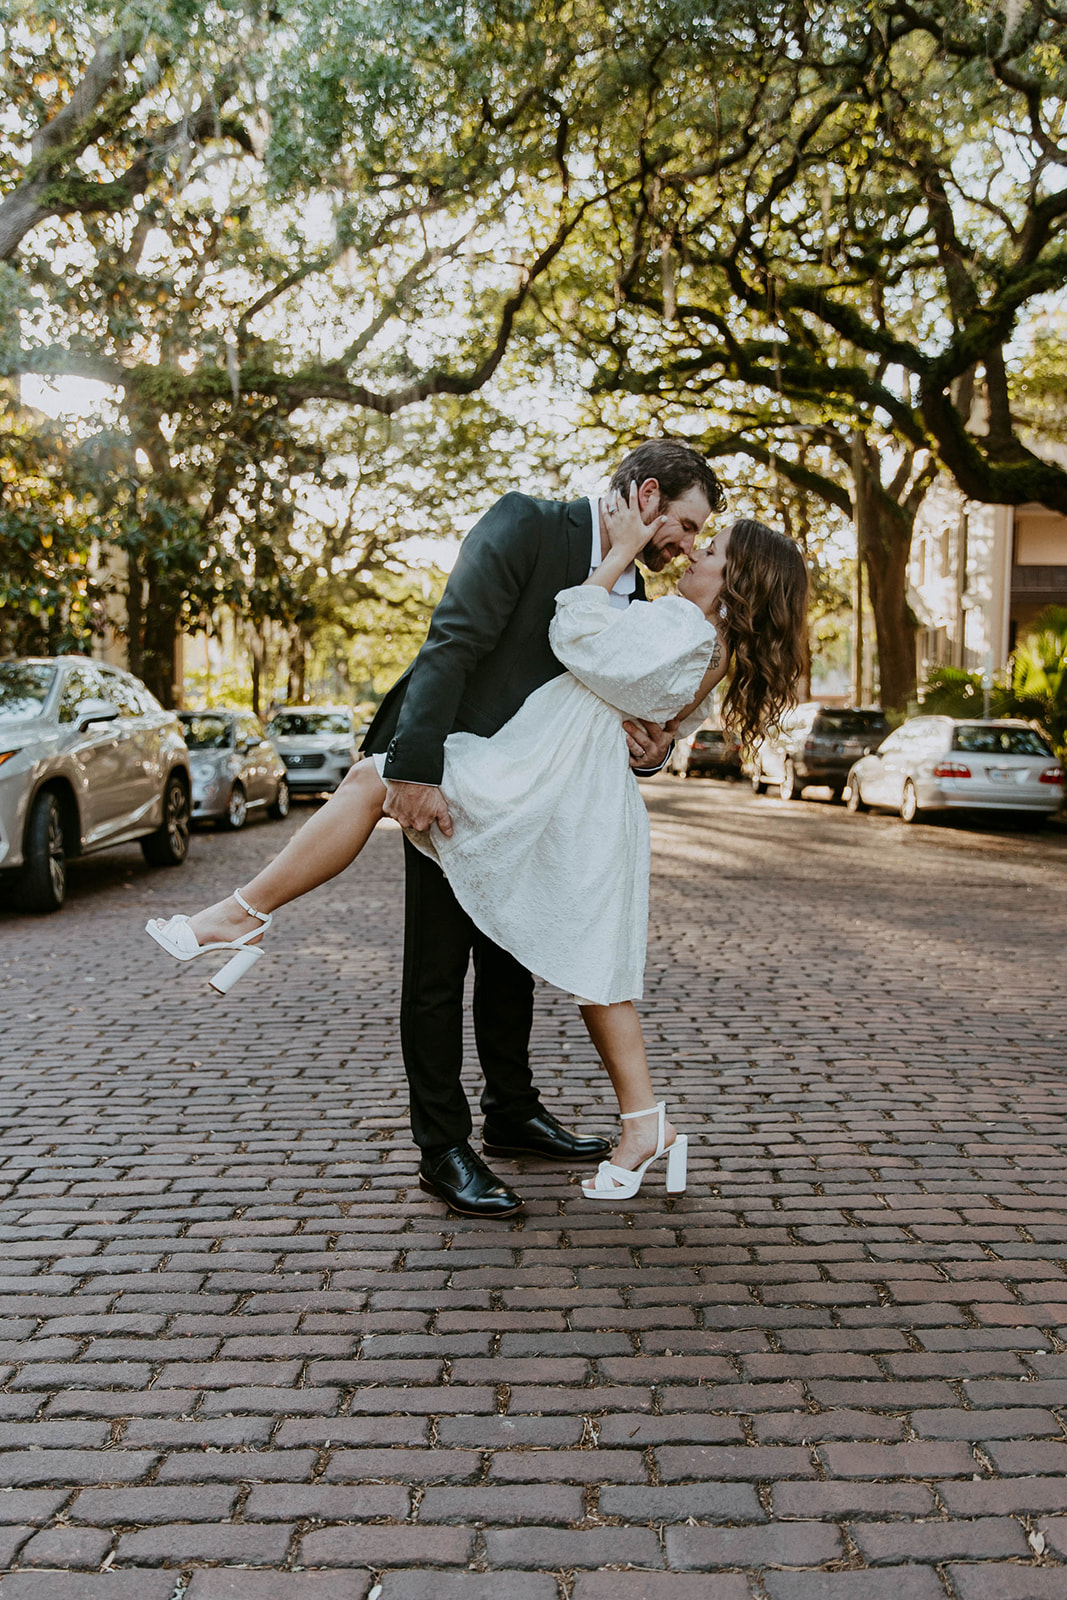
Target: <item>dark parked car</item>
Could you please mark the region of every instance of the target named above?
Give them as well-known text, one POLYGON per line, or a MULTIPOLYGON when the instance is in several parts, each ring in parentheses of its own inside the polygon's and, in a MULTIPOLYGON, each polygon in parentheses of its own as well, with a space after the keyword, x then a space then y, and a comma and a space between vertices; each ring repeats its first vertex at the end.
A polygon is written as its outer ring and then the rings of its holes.
POLYGON ((719 729, 701 728, 691 735, 676 742, 668 763, 668 770, 687 779, 700 776, 724 779, 739 779, 742 775, 741 749, 738 741, 719 729))
POLYGON ((151 866, 181 865, 188 851, 191 781, 187 750, 175 712, 165 710, 142 683, 123 670, 78 656, 0 662, 0 878, 13 887, 18 908, 39 913, 58 911, 66 895, 67 859, 136 840, 151 866))
POLYGON ((193 820, 213 820, 230 829, 241 829, 252 812, 266 810, 274 817, 285 818, 291 808, 285 764, 257 718, 249 712, 220 709, 179 713, 189 751, 193 785, 193 820))
POLYGON ((831 787, 835 801, 842 799, 850 770, 858 759, 879 746, 891 729, 884 713, 878 708, 830 707, 818 702, 804 702, 785 715, 779 728, 758 744, 751 757, 750 774, 753 791, 761 794, 769 783, 777 785, 782 799, 796 799, 806 785, 831 787))

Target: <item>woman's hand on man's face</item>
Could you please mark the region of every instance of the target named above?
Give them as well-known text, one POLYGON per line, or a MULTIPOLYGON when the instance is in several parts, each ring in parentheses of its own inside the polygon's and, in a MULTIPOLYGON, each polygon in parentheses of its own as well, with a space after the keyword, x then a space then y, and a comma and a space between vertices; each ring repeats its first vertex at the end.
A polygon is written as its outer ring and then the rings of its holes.
POLYGON ((604 503, 604 516, 608 539, 613 551, 617 549, 626 554, 632 560, 641 552, 666 520, 666 516, 659 516, 650 523, 645 523, 640 512, 638 487, 635 481, 631 486, 628 497, 624 498, 618 490, 609 491, 604 503))

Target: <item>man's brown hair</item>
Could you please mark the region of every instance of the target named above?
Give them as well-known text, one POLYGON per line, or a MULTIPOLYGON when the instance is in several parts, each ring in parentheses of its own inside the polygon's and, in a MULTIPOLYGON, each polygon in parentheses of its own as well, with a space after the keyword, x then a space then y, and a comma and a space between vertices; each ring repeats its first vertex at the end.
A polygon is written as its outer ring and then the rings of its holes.
POLYGON ((713 513, 725 505, 725 493, 715 473, 706 459, 690 446, 672 439, 660 439, 645 442, 627 454, 617 468, 609 485, 626 499, 633 484, 640 485, 648 479, 655 479, 660 486, 661 507, 676 500, 692 488, 698 488, 705 496, 713 513))

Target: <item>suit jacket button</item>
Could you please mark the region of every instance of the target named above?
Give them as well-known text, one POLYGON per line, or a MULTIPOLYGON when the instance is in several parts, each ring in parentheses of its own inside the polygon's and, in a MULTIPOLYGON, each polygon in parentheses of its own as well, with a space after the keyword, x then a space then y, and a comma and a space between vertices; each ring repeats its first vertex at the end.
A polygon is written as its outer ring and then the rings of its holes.
POLYGON ((395 755, 397 747, 397 741, 395 737, 390 742, 387 752, 387 756, 390 758, 395 755))

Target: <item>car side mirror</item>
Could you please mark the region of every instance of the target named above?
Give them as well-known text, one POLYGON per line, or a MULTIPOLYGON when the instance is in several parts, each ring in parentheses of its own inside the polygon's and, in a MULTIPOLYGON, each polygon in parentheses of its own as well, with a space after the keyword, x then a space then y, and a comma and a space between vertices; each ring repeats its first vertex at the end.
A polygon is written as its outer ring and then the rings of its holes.
POLYGON ((109 722, 117 719, 119 715, 118 708, 111 703, 102 699, 87 699, 78 706, 76 716, 79 731, 85 731, 91 724, 109 722))

